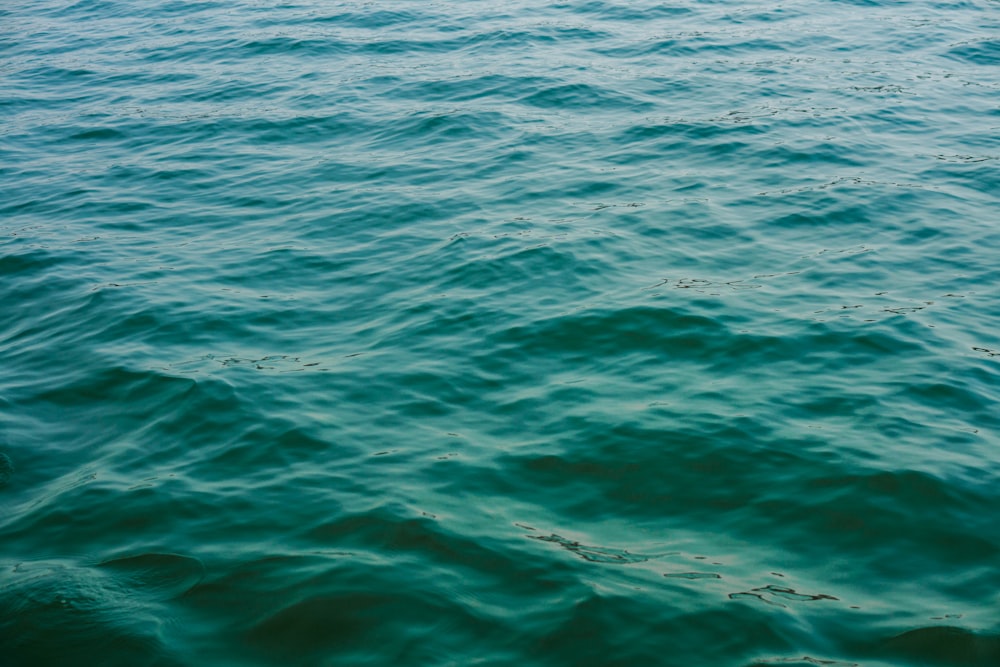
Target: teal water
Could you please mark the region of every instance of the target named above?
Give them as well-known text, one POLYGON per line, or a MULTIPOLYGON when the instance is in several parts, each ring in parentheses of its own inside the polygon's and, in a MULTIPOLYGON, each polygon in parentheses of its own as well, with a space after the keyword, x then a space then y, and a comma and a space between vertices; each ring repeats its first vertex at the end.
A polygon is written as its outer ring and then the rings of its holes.
POLYGON ((636 665, 770 667, 998 666, 1000 654, 1000 4, 991 0, 457 2, 13 0, 0 10, 0 665, 41 665, 636 665))

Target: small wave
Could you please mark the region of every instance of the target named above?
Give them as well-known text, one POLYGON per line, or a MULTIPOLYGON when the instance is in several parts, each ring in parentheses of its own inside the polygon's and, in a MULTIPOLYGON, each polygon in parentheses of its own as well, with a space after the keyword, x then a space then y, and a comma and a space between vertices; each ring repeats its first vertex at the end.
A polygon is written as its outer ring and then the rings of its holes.
POLYGON ((0 630, 6 638, 4 649, 5 664, 28 665, 46 661, 56 654, 68 657, 85 655, 106 665, 150 664, 163 665, 178 664, 171 648, 163 641, 162 632, 170 611, 163 601, 187 591, 201 580, 202 566, 196 559, 172 554, 144 554, 104 562, 94 567, 63 561, 28 561, 0 567, 0 630), (53 654, 53 636, 58 638, 58 648, 53 654))
POLYGON ((957 59, 981 66, 994 66, 1000 63, 1000 40, 994 39, 986 39, 984 40, 965 42, 951 46, 946 53, 946 57, 957 59))

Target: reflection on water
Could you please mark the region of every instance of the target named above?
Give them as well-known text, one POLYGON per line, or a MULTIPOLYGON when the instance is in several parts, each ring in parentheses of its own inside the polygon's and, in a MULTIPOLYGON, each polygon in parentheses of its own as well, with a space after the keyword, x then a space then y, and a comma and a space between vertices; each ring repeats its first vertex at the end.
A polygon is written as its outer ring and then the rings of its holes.
POLYGON ((581 3, 217 2, 43 1, 5 4, 0 184, 0 664, 18 667, 88 661, 105 665, 413 664, 917 666, 996 667, 1000 545, 997 263, 997 20, 987 5, 949 1, 732 3, 587 0, 581 3))

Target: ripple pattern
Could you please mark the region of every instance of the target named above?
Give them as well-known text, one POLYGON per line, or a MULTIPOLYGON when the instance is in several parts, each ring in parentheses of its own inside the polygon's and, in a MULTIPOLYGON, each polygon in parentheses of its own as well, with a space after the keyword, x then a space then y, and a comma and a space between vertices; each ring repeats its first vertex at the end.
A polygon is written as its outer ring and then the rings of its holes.
POLYGON ((1000 660, 1000 315, 997 211, 1000 204, 1000 24, 996 3, 949 0, 586 2, 360 2, 40 0, 0 8, 0 362, 0 663, 7 665, 472 665, 898 666, 994 667, 1000 660))

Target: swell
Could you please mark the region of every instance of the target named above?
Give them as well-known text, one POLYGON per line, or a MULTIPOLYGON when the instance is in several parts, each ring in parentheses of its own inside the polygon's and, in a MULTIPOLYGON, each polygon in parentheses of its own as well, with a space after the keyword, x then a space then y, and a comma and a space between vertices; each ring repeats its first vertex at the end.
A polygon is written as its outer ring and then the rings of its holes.
POLYGON ((761 665, 935 664, 988 666, 996 662, 997 455, 996 241, 995 43, 984 11, 968 3, 741 4, 586 3, 432 4, 158 2, 146 5, 93 0, 5 7, 3 165, 0 169, 0 496, 0 632, 17 646, 1 659, 21 665, 79 661, 81 655, 106 664, 463 663, 761 665))

